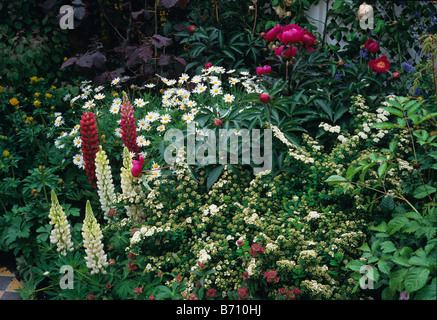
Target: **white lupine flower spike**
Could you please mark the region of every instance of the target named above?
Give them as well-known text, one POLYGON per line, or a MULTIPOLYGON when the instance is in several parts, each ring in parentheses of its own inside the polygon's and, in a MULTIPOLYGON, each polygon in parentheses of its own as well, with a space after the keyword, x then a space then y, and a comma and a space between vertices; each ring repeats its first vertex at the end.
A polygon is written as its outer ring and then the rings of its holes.
POLYGON ((50 210, 49 216, 50 220, 50 225, 53 225, 53 229, 51 231, 50 242, 57 245, 57 251, 62 255, 66 256, 68 251, 73 251, 74 247, 71 239, 70 226, 68 222, 65 214, 62 208, 59 203, 56 194, 52 189, 51 196, 51 200, 52 204, 50 210))

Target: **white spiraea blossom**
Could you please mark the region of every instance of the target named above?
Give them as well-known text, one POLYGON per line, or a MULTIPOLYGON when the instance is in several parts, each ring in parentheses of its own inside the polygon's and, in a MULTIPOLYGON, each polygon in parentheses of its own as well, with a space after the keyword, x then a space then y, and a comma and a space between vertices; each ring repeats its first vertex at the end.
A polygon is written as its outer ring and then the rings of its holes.
POLYGON ((88 199, 86 206, 86 212, 84 222, 83 220, 82 234, 86 255, 85 259, 87 267, 92 270, 89 272, 92 274, 102 273, 106 273, 105 268, 108 264, 107 260, 107 256, 103 248, 102 240, 103 236, 101 231, 100 226, 95 217, 92 211, 91 205, 88 199))
POLYGON ((51 231, 50 242, 57 245, 57 251, 66 257, 68 251, 75 250, 72 241, 71 242, 70 226, 67 220, 64 212, 58 201, 57 197, 53 189, 51 193, 51 198, 52 204, 50 210, 49 216, 50 220, 50 225, 53 225, 53 229, 51 231))
POLYGON ((102 210, 103 210, 105 219, 108 220, 110 207, 109 206, 113 200, 115 195, 111 169, 108 158, 105 152, 100 145, 100 149, 96 155, 96 170, 97 184, 97 188, 102 210))

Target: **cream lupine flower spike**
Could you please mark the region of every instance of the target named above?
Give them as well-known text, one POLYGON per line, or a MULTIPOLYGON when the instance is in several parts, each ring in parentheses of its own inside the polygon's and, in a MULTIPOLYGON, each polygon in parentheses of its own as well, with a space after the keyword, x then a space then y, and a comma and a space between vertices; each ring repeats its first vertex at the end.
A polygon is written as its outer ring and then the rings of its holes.
POLYGON ((115 195, 111 169, 108 158, 105 152, 100 145, 100 149, 96 155, 96 168, 97 186, 101 207, 104 213, 104 217, 107 221, 109 218, 108 214, 110 209, 109 205, 113 202, 115 195))
POLYGON ((53 225, 53 229, 51 231, 50 242, 57 245, 57 251, 66 256, 68 251, 75 250, 71 239, 70 226, 67 220, 64 212, 58 201, 57 197, 53 189, 51 195, 51 200, 52 204, 50 210, 49 216, 50 220, 50 225, 53 225))
POLYGON ((103 273, 107 273, 104 269, 108 264, 107 260, 107 256, 103 248, 103 244, 101 240, 103 236, 100 229, 100 226, 95 217, 92 210, 89 200, 87 200, 86 207, 86 211, 85 218, 83 222, 82 233, 86 255, 85 259, 87 267, 91 269, 90 274, 103 273))
POLYGON ((138 179, 132 175, 131 170, 133 166, 132 159, 128 150, 127 147, 124 147, 123 154, 123 165, 120 170, 121 170, 121 184, 122 194, 123 198, 129 200, 130 204, 125 207, 127 216, 135 222, 140 223, 144 222, 144 217, 141 210, 134 204, 135 199, 141 194, 141 189, 137 183, 138 179))

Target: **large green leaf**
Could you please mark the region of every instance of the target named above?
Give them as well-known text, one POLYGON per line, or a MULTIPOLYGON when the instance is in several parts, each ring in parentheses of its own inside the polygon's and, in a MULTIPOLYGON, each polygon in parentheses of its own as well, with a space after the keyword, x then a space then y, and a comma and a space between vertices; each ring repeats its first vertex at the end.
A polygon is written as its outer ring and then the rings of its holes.
POLYGON ((408 272, 405 277, 404 282, 405 289, 407 293, 411 293, 419 290, 423 287, 424 287, 428 280, 428 277, 431 271, 424 267, 412 267, 408 272))

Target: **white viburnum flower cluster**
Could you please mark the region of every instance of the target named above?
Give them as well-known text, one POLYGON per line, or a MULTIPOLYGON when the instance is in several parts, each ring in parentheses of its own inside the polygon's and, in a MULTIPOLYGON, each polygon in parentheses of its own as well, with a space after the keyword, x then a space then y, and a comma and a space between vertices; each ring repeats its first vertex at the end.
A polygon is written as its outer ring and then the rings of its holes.
POLYGON ((108 265, 107 256, 103 248, 102 240, 103 236, 101 231, 100 226, 95 217, 92 211, 91 205, 88 199, 86 206, 86 211, 85 218, 83 222, 82 231, 83 243, 85 248, 86 256, 85 258, 87 267, 91 269, 90 273, 93 274, 101 273, 105 274, 106 272, 104 268, 108 265))
POLYGON ((104 213, 104 217, 107 221, 109 219, 109 215, 108 215, 110 208, 109 206, 112 202, 114 200, 115 194, 112 176, 111 169, 108 158, 105 152, 100 145, 100 149, 96 155, 96 169, 97 185, 98 193, 102 209, 104 213))
POLYGON ((51 196, 51 200, 52 204, 50 210, 49 216, 50 220, 50 225, 53 225, 53 229, 51 231, 50 242, 57 245, 57 251, 62 255, 66 256, 68 251, 73 251, 74 247, 71 239, 70 226, 68 222, 65 214, 62 208, 59 203, 56 194, 52 189, 51 196))

